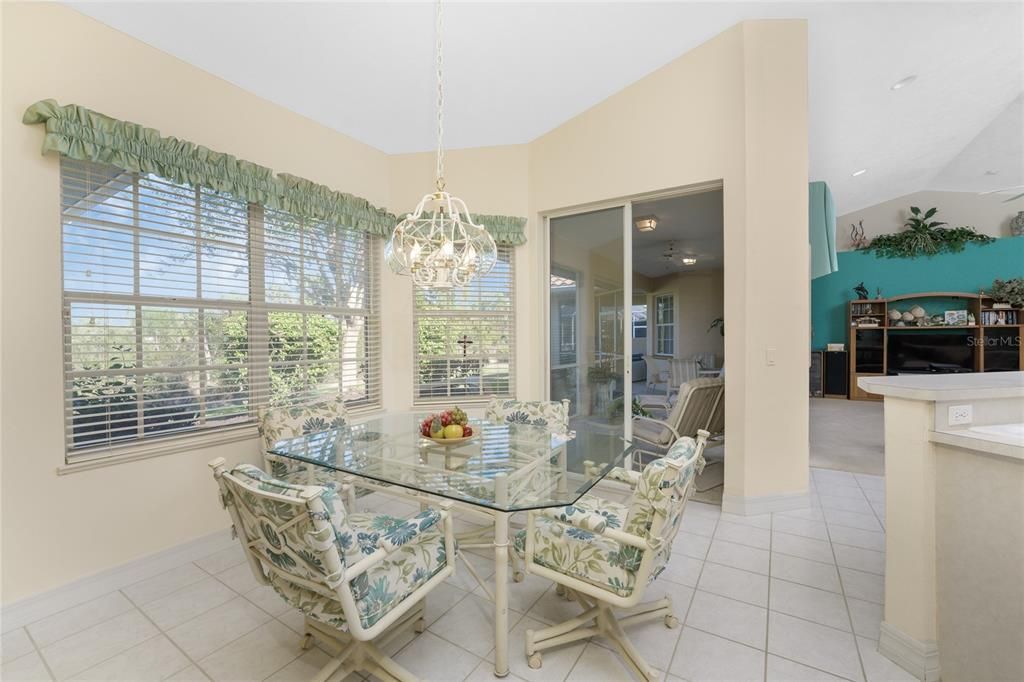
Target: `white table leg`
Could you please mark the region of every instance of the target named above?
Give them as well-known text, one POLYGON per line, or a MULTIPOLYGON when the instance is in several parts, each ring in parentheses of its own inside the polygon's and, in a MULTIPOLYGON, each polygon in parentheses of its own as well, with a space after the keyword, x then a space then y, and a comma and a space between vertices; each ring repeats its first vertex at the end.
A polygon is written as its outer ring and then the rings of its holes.
POLYGON ((494 674, 498 677, 505 677, 509 674, 508 651, 508 582, 509 548, 509 525, 510 513, 495 513, 495 593, 495 665, 494 674))

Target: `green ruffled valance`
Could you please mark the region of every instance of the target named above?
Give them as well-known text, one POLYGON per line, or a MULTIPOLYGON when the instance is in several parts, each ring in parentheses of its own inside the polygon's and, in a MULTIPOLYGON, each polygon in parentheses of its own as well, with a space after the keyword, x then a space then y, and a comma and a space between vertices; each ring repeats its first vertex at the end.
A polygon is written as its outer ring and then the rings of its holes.
MULTIPOLYGON (((42 152, 55 151, 70 158, 105 163, 130 171, 155 174, 173 181, 229 193, 238 198, 312 219, 341 225, 383 237, 389 236, 400 218, 364 199, 285 173, 277 174, 271 169, 173 137, 162 137, 159 131, 126 121, 121 121, 77 105, 61 105, 51 99, 38 101, 27 109, 23 117, 24 124, 45 124, 46 132, 42 152)), ((475 215, 474 220, 483 223, 498 243, 516 245, 525 243, 525 219, 507 216, 475 215)))

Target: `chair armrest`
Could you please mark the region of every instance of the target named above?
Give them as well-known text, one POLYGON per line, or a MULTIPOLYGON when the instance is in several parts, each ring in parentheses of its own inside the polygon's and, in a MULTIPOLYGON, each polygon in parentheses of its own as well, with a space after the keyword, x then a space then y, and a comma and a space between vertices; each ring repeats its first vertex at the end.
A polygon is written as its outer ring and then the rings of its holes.
POLYGON ((641 473, 638 471, 631 471, 624 469, 621 467, 614 467, 605 477, 606 480, 616 481, 625 483, 634 489, 639 482, 641 473))
POLYGON ((607 525, 607 519, 602 515, 586 511, 573 505, 539 510, 540 514, 550 519, 588 531, 598 533, 603 532, 607 525))
POLYGON ((666 421, 656 419, 637 415, 632 417, 634 421, 646 421, 654 423, 664 428, 666 428, 672 433, 677 441, 680 437, 680 436, 676 429, 666 421))

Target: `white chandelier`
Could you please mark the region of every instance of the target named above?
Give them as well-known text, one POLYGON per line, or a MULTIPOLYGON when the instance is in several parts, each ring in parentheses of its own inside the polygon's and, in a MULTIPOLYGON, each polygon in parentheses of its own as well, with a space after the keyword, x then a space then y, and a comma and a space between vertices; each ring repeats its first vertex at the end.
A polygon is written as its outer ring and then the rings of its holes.
POLYGON ((437 153, 435 191, 424 196, 413 212, 409 214, 397 225, 386 247, 385 260, 396 274, 411 275, 416 285, 427 288, 445 289, 464 286, 478 275, 484 275, 492 269, 497 259, 497 248, 494 240, 482 225, 474 223, 465 202, 445 191, 443 139, 443 103, 441 1, 436 3, 437 153))

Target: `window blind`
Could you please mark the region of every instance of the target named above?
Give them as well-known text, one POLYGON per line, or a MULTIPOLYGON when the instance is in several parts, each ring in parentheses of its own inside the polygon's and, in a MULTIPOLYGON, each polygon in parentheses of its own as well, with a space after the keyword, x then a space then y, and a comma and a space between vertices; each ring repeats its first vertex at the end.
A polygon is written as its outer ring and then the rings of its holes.
POLYGON ((190 434, 223 426, 252 422, 258 406, 290 404, 341 391, 350 404, 372 404, 379 399, 379 335, 375 305, 378 298, 374 236, 332 225, 316 224, 220 193, 98 163, 62 158, 63 319, 65 382, 65 429, 68 460, 155 438, 190 434))
POLYGON ((446 290, 415 287, 414 318, 416 376, 414 383, 414 402, 434 402, 461 397, 470 399, 493 395, 509 396, 514 394, 513 366, 514 348, 514 288, 513 247, 500 244, 496 265, 487 275, 474 279, 468 286, 446 290))

